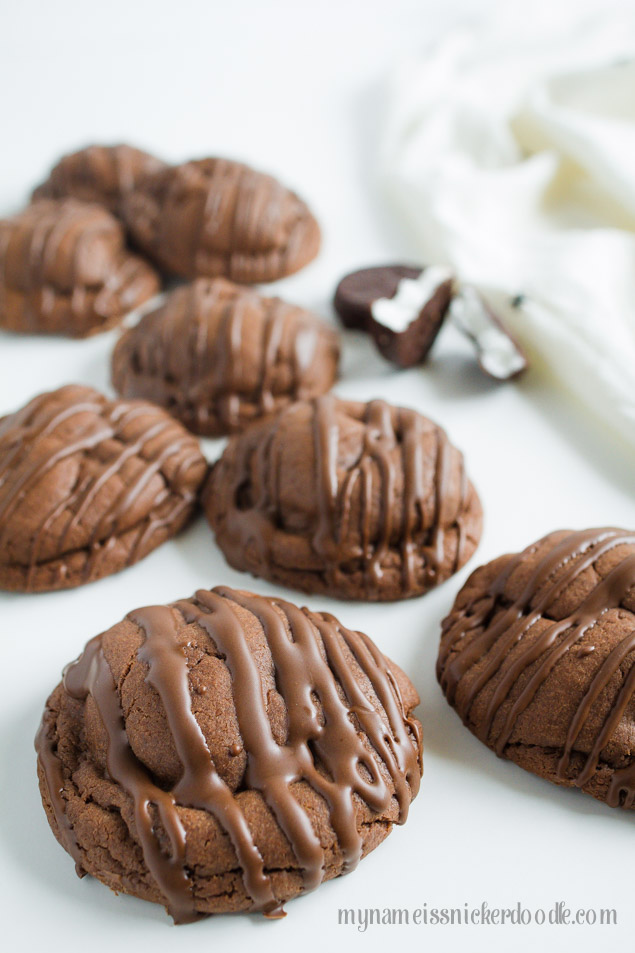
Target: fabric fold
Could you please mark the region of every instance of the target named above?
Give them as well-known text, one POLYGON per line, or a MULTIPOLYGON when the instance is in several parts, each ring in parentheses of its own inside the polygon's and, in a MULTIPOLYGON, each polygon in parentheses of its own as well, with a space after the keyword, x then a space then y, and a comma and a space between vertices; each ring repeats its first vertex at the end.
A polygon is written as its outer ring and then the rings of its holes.
POLYGON ((391 78, 381 144, 380 181, 395 213, 413 238, 413 251, 424 263, 449 264, 462 280, 474 283, 506 321, 533 358, 537 373, 546 373, 635 446, 635 118, 635 10, 596 8, 581 13, 578 5, 552 12, 539 2, 530 25, 520 18, 518 6, 508 4, 502 21, 451 34, 422 58, 403 62, 391 78))

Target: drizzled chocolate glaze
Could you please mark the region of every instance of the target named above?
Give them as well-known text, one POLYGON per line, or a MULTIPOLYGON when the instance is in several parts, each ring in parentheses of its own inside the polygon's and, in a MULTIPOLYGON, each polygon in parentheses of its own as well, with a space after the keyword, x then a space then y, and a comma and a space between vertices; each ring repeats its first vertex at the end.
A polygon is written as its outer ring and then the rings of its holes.
POLYGON ((149 264, 126 250, 122 225, 103 208, 70 198, 56 200, 41 199, 11 218, 0 221, 0 327, 20 333, 49 333, 81 337, 107 329, 156 293, 159 288, 158 276, 149 264))
POLYGON ((180 528, 194 511, 198 488, 206 472, 206 464, 195 439, 161 409, 144 402, 110 401, 89 387, 70 385, 36 397, 20 410, 0 421, 0 588, 32 591, 70 587, 102 577, 140 559, 180 528))
POLYGON ((204 435, 217 435, 241 431, 253 420, 276 412, 294 400, 308 398, 327 391, 335 380, 339 355, 339 341, 336 332, 309 312, 275 298, 268 298, 221 278, 201 279, 173 291, 162 306, 144 316, 137 326, 125 332, 116 345, 111 363, 114 388, 125 397, 142 397, 164 406, 191 430, 204 435))
POLYGON ((523 747, 539 747, 558 756, 540 772, 534 756, 525 764, 557 783, 580 787, 611 805, 635 808, 635 764, 631 744, 635 708, 635 533, 608 528, 578 532, 555 532, 523 552, 477 570, 460 593, 453 611, 444 622, 437 669, 439 681, 447 698, 471 730, 499 755, 523 762, 523 747), (543 708, 550 728, 540 728, 543 708))
POLYGON ((311 592, 322 592, 346 598, 395 599, 420 594, 446 579, 470 558, 480 535, 482 508, 466 474, 461 453, 451 445, 442 429, 413 410, 392 407, 379 399, 366 404, 341 401, 328 395, 292 405, 271 422, 266 422, 233 439, 211 473, 204 494, 205 510, 226 558, 234 567, 311 592))
MULTIPOLYGON (((145 731, 168 731, 182 770, 174 784, 160 784, 129 741, 120 691, 104 649, 109 632, 90 641, 80 658, 65 670, 61 697, 95 705, 107 739, 106 776, 132 800, 135 838, 140 845, 144 862, 176 922, 187 922, 215 909, 204 902, 190 858, 188 839, 196 829, 188 819, 190 810, 212 815, 229 837, 243 877, 244 908, 282 916, 281 904, 293 893, 280 893, 251 830, 240 793, 229 785, 215 763, 192 705, 191 663, 186 656, 195 632, 228 669, 241 745, 233 744, 232 756, 246 753, 245 769, 240 789, 258 792, 270 810, 270 824, 279 827, 288 841, 302 880, 298 893, 316 888, 325 877, 353 870, 367 847, 360 806, 378 819, 406 820, 409 804, 418 791, 421 769, 420 724, 408 714, 417 698, 404 675, 387 661, 365 635, 345 629, 332 615, 300 609, 284 601, 219 587, 170 606, 155 606, 131 612, 123 624, 138 631, 136 655, 126 666, 143 664, 146 682, 157 695, 166 726, 147 724, 145 731), (245 636, 246 617, 262 631, 286 714, 286 738, 276 738, 268 711, 260 652, 245 636), (310 785, 327 806, 329 823, 336 837, 338 859, 335 869, 326 870, 326 850, 296 787, 301 782, 310 785), (408 709, 404 703, 398 681, 409 691, 408 709), (159 824, 167 837, 167 850, 157 834, 159 824)), ((72 795, 73 779, 58 757, 54 712, 60 699, 46 712, 36 743, 45 798, 50 803, 58 838, 79 866, 99 877, 101 872, 92 867, 67 815, 67 799, 72 795)), ((143 896, 141 876, 122 879, 122 889, 143 896)))
POLYGON ((164 163, 148 153, 127 145, 122 144, 114 146, 92 145, 62 157, 52 169, 48 179, 34 190, 33 199, 74 197, 86 202, 96 202, 105 206, 114 214, 118 214, 123 196, 132 191, 143 176, 165 167, 164 163))
POLYGON ((319 250, 320 232, 316 221, 303 201, 273 178, 241 163, 219 158, 206 158, 176 166, 145 176, 134 190, 125 197, 123 205, 126 222, 137 245, 161 267, 171 273, 189 278, 225 276, 235 281, 249 283, 272 281, 297 271, 313 259, 319 250))

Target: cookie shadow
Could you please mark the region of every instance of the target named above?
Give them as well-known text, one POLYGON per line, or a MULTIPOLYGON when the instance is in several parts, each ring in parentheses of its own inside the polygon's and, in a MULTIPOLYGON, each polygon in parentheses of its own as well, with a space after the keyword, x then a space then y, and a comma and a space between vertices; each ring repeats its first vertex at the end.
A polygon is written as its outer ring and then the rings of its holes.
MULTIPOLYGON (((237 570, 230 566, 216 542, 214 532, 203 514, 191 525, 171 542, 179 557, 197 577, 196 589, 209 589, 221 585, 266 596, 279 597, 304 604, 310 597, 297 591, 252 575, 251 573, 237 570)), ((322 600, 322 602, 328 601, 335 605, 334 600, 322 600)))
POLYGON ((180 558, 190 569, 197 580, 196 588, 212 588, 217 585, 228 585, 241 589, 250 589, 248 581, 253 578, 248 574, 236 571, 228 565, 221 551, 216 543, 214 533, 204 514, 199 513, 194 521, 176 537, 172 541, 172 546, 180 558))
POLYGON ((454 402, 496 392, 499 388, 510 385, 495 380, 487 376, 480 368, 474 355, 462 353, 458 351, 447 351, 441 356, 433 353, 422 367, 422 371, 430 380, 433 385, 438 396, 445 400, 454 402))
POLYGON ((378 377, 382 378, 391 377, 400 373, 398 369, 391 365, 379 354, 370 337, 361 331, 353 331, 341 330, 342 350, 338 380, 338 384, 344 384, 355 381, 372 380, 378 377))

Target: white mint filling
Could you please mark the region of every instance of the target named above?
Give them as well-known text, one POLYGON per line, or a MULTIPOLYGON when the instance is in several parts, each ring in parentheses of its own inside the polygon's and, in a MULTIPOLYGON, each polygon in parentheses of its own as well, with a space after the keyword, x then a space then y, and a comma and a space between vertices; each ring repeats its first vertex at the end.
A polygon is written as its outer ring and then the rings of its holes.
POLYGON ((400 333, 406 330, 418 317, 423 308, 430 302, 442 284, 452 277, 452 273, 448 267, 434 265, 425 268, 417 279, 409 279, 405 278, 400 280, 395 295, 391 298, 378 298, 371 304, 371 313, 374 320, 396 333, 400 333))
POLYGON ((526 368, 526 360, 513 340, 490 314, 476 291, 469 286, 463 286, 451 304, 450 316, 459 329, 473 339, 478 350, 480 364, 487 373, 498 379, 506 379, 526 368))

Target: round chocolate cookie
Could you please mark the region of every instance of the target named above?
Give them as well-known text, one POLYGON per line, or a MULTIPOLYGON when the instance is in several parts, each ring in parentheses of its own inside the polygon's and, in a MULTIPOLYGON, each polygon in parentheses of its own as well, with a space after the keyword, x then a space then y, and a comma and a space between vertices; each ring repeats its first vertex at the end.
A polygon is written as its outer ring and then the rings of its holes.
POLYGON ((81 337, 105 330, 120 321, 125 315, 157 293, 160 284, 156 273, 144 260, 126 251, 123 226, 102 207, 69 198, 57 200, 41 199, 10 219, 0 220, 0 328, 23 333, 47 333, 81 337))
POLYGON ((225 276, 235 281, 248 283, 272 281, 299 270, 315 257, 319 249, 320 231, 316 221, 303 201, 271 177, 238 162, 215 158, 208 158, 168 168, 144 177, 124 201, 125 217, 135 243, 163 269, 172 274, 190 278, 225 276))
POLYGON ((122 144, 114 146, 93 145, 62 157, 52 170, 48 179, 34 191, 32 199, 74 197, 83 201, 101 203, 114 214, 118 214, 123 196, 132 191, 142 176, 165 167, 165 163, 144 151, 122 144))
POLYGON ((465 584, 443 626, 437 673, 444 693, 468 728, 495 753, 556 784, 577 787, 612 806, 635 809, 635 533, 618 529, 599 529, 576 532, 558 530, 518 554, 503 556, 476 570, 465 584))
POLYGON ((115 389, 124 397, 143 397, 165 407, 191 430, 202 435, 217 435, 240 431, 253 420, 277 412, 294 400, 328 392, 336 377, 340 346, 336 332, 309 312, 275 298, 265 298, 250 289, 232 284, 223 278, 199 280, 176 289, 158 309, 145 315, 136 327, 125 332, 117 344, 112 358, 112 378, 115 389))
POLYGON ((138 561, 181 529, 195 511, 197 494, 208 468, 195 438, 162 409, 141 401, 110 401, 89 387, 70 385, 36 397, 22 409, 0 420, 0 589, 32 592, 69 588, 106 576, 138 561))
POLYGON ((123 621, 90 641, 48 700, 36 742, 40 790, 53 834, 76 861, 78 875, 89 873, 115 890, 165 905, 177 923, 211 913, 261 911, 270 916, 283 916, 282 903, 348 871, 390 834, 393 823, 403 823, 419 787, 422 766, 421 727, 411 713, 419 699, 409 679, 362 634, 345 629, 332 615, 302 609, 283 601, 220 587, 170 605, 133 610, 123 621))
POLYGON ((367 404, 341 401, 329 395, 291 405, 273 420, 255 424, 241 435, 232 439, 211 472, 203 494, 204 506, 220 547, 231 566, 309 593, 321 593, 346 599, 393 600, 419 595, 445 580, 470 558, 480 537, 482 518, 480 501, 464 470, 462 454, 451 445, 442 429, 413 410, 393 407, 378 399, 367 404))

